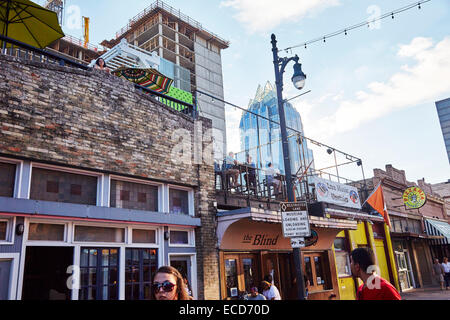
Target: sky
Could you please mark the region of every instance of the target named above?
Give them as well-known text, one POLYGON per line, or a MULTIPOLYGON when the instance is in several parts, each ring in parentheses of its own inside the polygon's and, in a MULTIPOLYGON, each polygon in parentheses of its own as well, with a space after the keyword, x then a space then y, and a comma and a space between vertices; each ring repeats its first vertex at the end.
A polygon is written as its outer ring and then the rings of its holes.
MULTIPOLYGON (((291 102, 301 115, 306 136, 341 150, 362 159, 366 177, 372 177, 374 168, 385 169, 386 163, 405 171, 409 182, 424 178, 427 183, 439 183, 450 179, 450 167, 434 102, 450 97, 450 0, 433 0, 421 5, 421 9, 415 8, 362 28, 308 46, 280 52, 280 56, 298 55, 307 79, 304 91, 312 91, 291 102)), ((358 23, 371 20, 378 14, 384 14, 413 3, 413 0, 278 0, 165 0, 168 4, 201 23, 204 28, 230 41, 230 47, 222 51, 222 63, 225 100, 245 108, 253 97, 259 84, 263 85, 268 81, 274 82, 274 70, 270 39, 272 33, 276 34, 279 50, 291 47, 358 23)), ((130 19, 152 4, 152 0, 67 0, 63 29, 66 34, 82 38, 80 15, 90 17, 90 42, 96 44, 115 37, 116 32, 126 25, 130 19)), ((240 151, 238 126, 242 112, 226 106, 228 150, 240 151)), ((286 67, 283 96, 288 99, 301 93, 291 84, 292 68, 292 63, 286 67)))

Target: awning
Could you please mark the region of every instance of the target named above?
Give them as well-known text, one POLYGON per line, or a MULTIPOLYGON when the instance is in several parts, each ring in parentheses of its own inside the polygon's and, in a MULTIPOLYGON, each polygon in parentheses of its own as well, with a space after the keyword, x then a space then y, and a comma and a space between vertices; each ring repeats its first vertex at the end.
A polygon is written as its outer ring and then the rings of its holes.
POLYGON ((450 242, 450 224, 444 221, 442 221, 431 219, 425 219, 425 225, 427 234, 432 238, 434 236, 439 236, 444 237, 440 240, 433 239, 432 241, 437 243, 434 244, 449 244, 450 242))

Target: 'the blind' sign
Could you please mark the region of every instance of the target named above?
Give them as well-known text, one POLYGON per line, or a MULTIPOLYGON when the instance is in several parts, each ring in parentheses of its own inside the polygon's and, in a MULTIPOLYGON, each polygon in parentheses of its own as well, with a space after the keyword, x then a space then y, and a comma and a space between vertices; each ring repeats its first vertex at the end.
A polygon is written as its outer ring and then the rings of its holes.
POLYGON ((282 222, 283 236, 291 238, 296 237, 309 237, 311 234, 309 220, 308 211, 306 202, 284 202, 280 204, 282 218, 282 222))

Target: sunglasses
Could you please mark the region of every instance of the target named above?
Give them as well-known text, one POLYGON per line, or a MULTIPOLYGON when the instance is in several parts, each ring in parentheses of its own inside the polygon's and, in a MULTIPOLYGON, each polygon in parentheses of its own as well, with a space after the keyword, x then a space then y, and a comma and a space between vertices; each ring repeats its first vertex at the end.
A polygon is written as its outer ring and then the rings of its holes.
POLYGON ((164 292, 170 292, 175 288, 173 287, 177 286, 169 281, 165 281, 161 283, 155 282, 153 283, 152 287, 155 294, 159 292, 161 288, 162 288, 164 292))

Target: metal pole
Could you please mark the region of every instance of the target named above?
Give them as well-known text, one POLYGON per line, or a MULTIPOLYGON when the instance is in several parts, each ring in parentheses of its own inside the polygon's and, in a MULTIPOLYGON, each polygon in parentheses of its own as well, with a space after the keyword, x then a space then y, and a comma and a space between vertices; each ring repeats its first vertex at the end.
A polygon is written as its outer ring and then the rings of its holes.
MULTIPOLYGON (((275 72, 276 83, 278 103, 278 108, 280 120, 280 128, 282 140, 284 162, 286 181, 288 199, 289 203, 294 201, 294 193, 293 189, 291 168, 289 150, 285 117, 284 106, 284 102, 282 97, 283 83, 283 76, 284 68, 290 60, 281 60, 278 56, 278 49, 276 45, 277 42, 274 34, 272 34, 271 39, 273 55, 274 60, 273 60, 275 72), (281 65, 281 71, 280 68, 280 63, 281 65)), ((299 300, 305 300, 305 295, 304 282, 302 268, 302 262, 300 256, 300 248, 293 248, 294 262, 295 263, 298 293, 299 300)))

